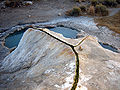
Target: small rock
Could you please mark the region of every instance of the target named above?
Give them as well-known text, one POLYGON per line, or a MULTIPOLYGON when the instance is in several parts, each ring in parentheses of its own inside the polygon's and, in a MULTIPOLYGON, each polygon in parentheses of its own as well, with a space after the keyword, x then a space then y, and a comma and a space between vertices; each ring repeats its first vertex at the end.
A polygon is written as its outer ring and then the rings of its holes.
POLYGON ((61 16, 61 13, 58 13, 58 16, 61 16))
POLYGON ((30 5, 34 4, 33 3, 32 1, 24 1, 23 4, 27 6, 30 5))
POLYGON ((29 19, 31 16, 32 15, 28 15, 29 19))

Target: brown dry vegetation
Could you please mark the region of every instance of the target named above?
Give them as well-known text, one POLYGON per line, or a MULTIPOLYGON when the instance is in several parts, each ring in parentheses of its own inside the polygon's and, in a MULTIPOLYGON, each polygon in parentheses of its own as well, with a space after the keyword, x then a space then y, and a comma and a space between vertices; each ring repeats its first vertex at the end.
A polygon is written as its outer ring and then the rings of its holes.
POLYGON ((104 17, 100 18, 96 18, 95 21, 96 22, 98 23, 98 26, 106 26, 110 29, 114 31, 115 31, 115 32, 120 34, 120 10, 118 13, 112 16, 104 17))
POLYGON ((94 6, 90 6, 88 10, 88 14, 92 15, 93 17, 95 14, 95 10, 94 6))
POLYGON ((77 7, 73 7, 72 9, 65 12, 66 15, 69 16, 80 16, 82 13, 81 8, 77 7))

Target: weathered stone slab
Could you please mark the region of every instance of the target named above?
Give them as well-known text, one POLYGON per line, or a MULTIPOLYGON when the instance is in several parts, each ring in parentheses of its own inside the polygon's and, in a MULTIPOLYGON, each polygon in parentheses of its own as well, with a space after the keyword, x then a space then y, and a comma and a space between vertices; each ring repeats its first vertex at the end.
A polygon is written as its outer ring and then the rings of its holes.
MULTIPOLYGON (((61 35, 54 32, 50 31, 47 29, 42 29, 38 30, 34 29, 28 29, 24 34, 17 48, 4 59, 0 68, 0 89, 17 90, 15 89, 22 90, 70 90, 70 87, 71 89, 73 83, 73 79, 75 75, 75 55, 72 49, 69 45, 73 46, 79 43, 82 39, 83 38, 75 39, 69 39, 65 38, 61 35)), ((78 53, 80 66, 79 67, 79 80, 78 85, 76 90, 111 90, 115 89, 116 90, 120 90, 120 54, 118 53, 113 52, 104 48, 100 46, 96 38, 90 36, 81 44, 81 48, 80 46, 75 47, 75 51, 78 53)))

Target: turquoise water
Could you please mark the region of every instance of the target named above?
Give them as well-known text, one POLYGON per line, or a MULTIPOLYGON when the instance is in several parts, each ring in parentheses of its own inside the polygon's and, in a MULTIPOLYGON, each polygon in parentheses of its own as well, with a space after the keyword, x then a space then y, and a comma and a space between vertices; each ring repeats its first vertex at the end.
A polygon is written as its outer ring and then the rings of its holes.
POLYGON ((101 43, 101 42, 98 43, 104 48, 110 50, 114 52, 117 52, 118 54, 118 50, 115 48, 109 45, 101 43))
MULTIPOLYGON (((16 46, 18 46, 19 43, 21 38, 22 38, 22 37, 24 33, 27 29, 25 29, 23 30, 14 32, 14 33, 9 35, 5 40, 5 46, 9 47, 7 48, 12 48, 16 46)), ((58 33, 62 34, 64 37, 69 38, 76 38, 76 37, 78 33, 77 31, 69 28, 61 27, 57 27, 53 28, 49 28, 50 30, 55 32, 58 33)), ((112 47, 112 46, 105 44, 104 44, 100 42, 99 43, 103 48, 108 49, 114 52, 118 52, 118 50, 117 49, 112 47)))
MULTIPOLYGON (((19 43, 21 38, 22 38, 23 35, 25 31, 26 30, 28 29, 23 29, 25 30, 17 31, 9 35, 5 40, 5 46, 9 47, 7 48, 12 48, 16 46, 18 46, 19 43)), ((54 28, 49 28, 50 30, 56 32, 57 33, 61 33, 64 37, 69 38, 76 38, 78 32, 75 30, 69 28, 61 27, 56 27, 54 28)))
POLYGON ((78 33, 78 31, 68 28, 62 27, 57 27, 53 28, 49 28, 50 30, 55 32, 58 33, 62 34, 64 37, 69 38, 76 38, 76 37, 78 33))
POLYGON ((12 47, 18 46, 19 43, 25 31, 26 30, 20 30, 22 31, 17 31, 11 34, 7 37, 6 36, 5 42, 5 46, 9 48, 14 48, 12 47))

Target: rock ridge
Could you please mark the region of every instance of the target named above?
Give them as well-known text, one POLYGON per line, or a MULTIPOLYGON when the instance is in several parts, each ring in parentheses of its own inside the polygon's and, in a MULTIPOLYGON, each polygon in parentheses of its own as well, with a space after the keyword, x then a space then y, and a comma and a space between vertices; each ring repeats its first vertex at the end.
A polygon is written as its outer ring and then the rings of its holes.
POLYGON ((0 68, 1 75, 0 76, 0 89, 2 90, 6 89, 11 90, 21 89, 30 90, 68 90, 72 88, 78 90, 86 89, 93 90, 110 90, 114 88, 114 89, 118 90, 120 89, 119 85, 120 77, 119 73, 120 69, 120 54, 105 49, 101 47, 95 38, 90 36, 81 44, 81 43, 84 39, 83 38, 73 39, 64 38, 63 36, 54 32, 50 31, 47 29, 40 30, 34 29, 31 28, 26 31, 23 36, 17 48, 4 59, 0 68), (54 39, 59 37, 62 42, 56 39, 54 39), (10 73, 3 73, 3 71, 6 72, 12 72, 10 73), (76 66, 75 65, 75 58, 77 58, 76 61, 76 66), (77 76, 77 79, 74 78, 74 76, 77 76), (79 41, 81 45, 79 47, 79 41), (75 69, 76 67, 77 67, 76 72, 75 69), (15 72, 13 74, 13 71, 17 71, 15 72), (52 37, 52 36, 56 37, 54 38, 52 37), (62 43, 64 42, 68 44, 62 43), (74 74, 77 73, 77 75, 74 74), (78 84, 75 83, 78 82, 78 84))

